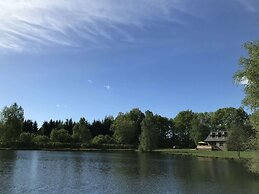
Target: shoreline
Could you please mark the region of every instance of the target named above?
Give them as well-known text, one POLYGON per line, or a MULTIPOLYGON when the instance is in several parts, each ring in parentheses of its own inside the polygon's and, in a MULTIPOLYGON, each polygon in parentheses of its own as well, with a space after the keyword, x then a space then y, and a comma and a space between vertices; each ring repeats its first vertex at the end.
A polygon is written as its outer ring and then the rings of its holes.
POLYGON ((82 152, 89 152, 102 151, 121 152, 137 152, 137 149, 116 149, 94 148, 0 148, 0 150, 4 150, 9 151, 7 150, 18 151, 59 151, 82 152))
MULTIPOLYGON (((174 155, 191 156, 195 157, 214 158, 230 159, 245 160, 251 159, 256 155, 256 151, 241 151, 240 154, 240 159, 238 156, 238 152, 236 151, 214 151, 206 150, 186 149, 157 149, 147 153, 154 153, 161 154, 174 155)), ((116 148, 118 149, 112 148, 62 148, 0 148, 0 150, 14 150, 20 151, 18 150, 29 151, 60 151, 81 152, 100 152, 98 151, 107 152, 139 152, 139 150, 137 149, 122 149, 116 148)))

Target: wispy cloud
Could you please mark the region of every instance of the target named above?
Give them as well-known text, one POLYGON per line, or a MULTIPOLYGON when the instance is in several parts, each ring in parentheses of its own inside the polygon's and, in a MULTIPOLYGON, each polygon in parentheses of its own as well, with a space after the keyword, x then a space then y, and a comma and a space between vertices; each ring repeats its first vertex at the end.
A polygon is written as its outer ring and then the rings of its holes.
POLYGON ((111 87, 109 85, 105 85, 107 86, 103 86, 108 90, 110 90, 111 87))
POLYGON ((1 12, 0 13, 0 51, 29 51, 38 50, 47 47, 74 47, 81 48, 81 42, 87 43, 88 47, 98 47, 102 43, 112 41, 119 41, 130 42, 134 41, 134 37, 124 28, 128 26, 141 30, 145 29, 148 20, 164 20, 180 22, 180 18, 175 15, 172 15, 171 10, 184 11, 182 0, 162 0, 158 1, 154 0, 100 0, 96 1, 90 0, 78 0, 74 1, 60 0, 53 0, 49 1, 39 0, 9 0, 7 1, 0 1, 1 12))
MULTIPOLYGON (((22 52, 27 51, 32 52, 48 48, 76 48, 81 49, 104 48, 108 47, 115 42, 124 44, 136 42, 136 33, 150 30, 150 26, 159 24, 163 21, 186 25, 186 16, 200 18, 194 14, 197 14, 197 5, 195 12, 192 7, 193 0, 97 0, 53 0, 49 1, 43 0, 10 0, 6 1, 2 0, 0 4, 0 53, 14 51, 22 52)), ((257 0, 234 0, 250 11, 256 11, 254 4, 257 0)))
POLYGON ((67 108, 67 105, 56 104, 56 108, 67 108))
POLYGON ((257 8, 256 3, 256 1, 258 5, 258 0, 238 0, 246 9, 248 11, 252 12, 256 12, 257 11, 256 6, 257 8))

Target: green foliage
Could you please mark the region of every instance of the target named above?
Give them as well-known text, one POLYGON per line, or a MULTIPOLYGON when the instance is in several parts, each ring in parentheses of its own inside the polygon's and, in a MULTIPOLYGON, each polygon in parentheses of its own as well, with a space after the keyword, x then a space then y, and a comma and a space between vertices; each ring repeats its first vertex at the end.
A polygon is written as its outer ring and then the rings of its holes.
POLYGON ((75 124, 72 130, 73 130, 73 132, 72 137, 74 142, 80 142, 80 133, 78 124, 75 124))
POLYGON ((36 121, 34 122, 31 120, 25 120, 22 125, 22 132, 27 132, 32 134, 36 134, 38 130, 38 126, 36 121))
MULTIPOLYGON (((73 122, 71 119, 64 122, 60 120, 44 122, 39 131, 37 129, 37 123, 30 120, 23 120, 23 109, 15 104, 10 107, 5 107, 2 114, 2 118, 0 121, 0 139, 7 142, 3 145, 8 145, 12 147, 16 147, 20 145, 29 145, 36 148, 44 147, 49 148, 61 148, 62 146, 78 148, 82 144, 86 146, 100 148, 104 145, 110 144, 129 145, 136 147, 143 151, 150 151, 157 148, 168 148, 176 145, 182 148, 186 147, 194 147, 197 142, 205 139, 208 134, 209 130, 217 130, 224 129, 232 130, 231 126, 235 124, 242 124, 244 130, 238 131, 247 139, 255 139, 255 132, 249 124, 249 115, 241 108, 237 109, 233 108, 226 108, 220 109, 214 113, 194 113, 191 111, 181 111, 173 120, 159 115, 153 115, 153 113, 148 111, 144 115, 140 110, 135 108, 128 112, 119 114, 114 121, 110 116, 101 121, 94 121, 91 125, 82 117, 78 123, 73 122), (92 140, 91 130, 94 135, 94 139, 92 140), (15 131, 11 126, 16 126, 15 131), (65 126, 68 130, 61 128, 65 126), (72 137, 69 135, 73 132, 72 137), (46 135, 50 134, 50 138, 46 135)), ((231 145, 229 145, 229 149, 236 150, 236 141, 231 145)), ((253 125, 258 127, 258 120, 253 119, 253 125)), ((251 117, 258 117, 256 110, 251 117)), ((246 148, 252 149, 251 143, 246 148)), ((233 137, 236 135, 237 131, 233 131, 233 137)))
POLYGON ((65 121, 65 125, 63 121, 59 120, 58 120, 55 121, 51 119, 49 122, 45 121, 42 126, 39 130, 38 134, 47 136, 49 137, 52 130, 53 129, 58 129, 56 130, 63 129, 70 130, 70 126, 66 126, 70 124, 67 124, 65 121))
POLYGON ((158 147, 161 148, 171 147, 172 146, 173 136, 174 125, 173 121, 168 119, 168 118, 160 116, 161 115, 154 115, 155 119, 155 123, 158 130, 158 135, 157 133, 158 139, 158 147))
POLYGON ((108 135, 112 136, 113 134, 113 133, 110 129, 112 124, 114 120, 115 119, 111 116, 106 116, 104 120, 100 121, 101 120, 94 120, 92 124, 88 127, 90 127, 90 131, 92 135, 92 137, 94 137, 100 135, 108 135))
POLYGON ((126 113, 126 114, 133 123, 134 123, 135 127, 135 131, 134 144, 138 144, 139 143, 139 139, 141 132, 141 123, 145 117, 145 114, 144 113, 140 111, 141 110, 137 108, 133 108, 129 113, 126 113))
POLYGON ((244 108, 238 108, 238 109, 230 107, 231 108, 223 108, 218 110, 214 113, 212 115, 212 129, 215 130, 228 131, 232 125, 237 125, 237 124, 249 122, 248 120, 249 118, 248 114, 242 109, 244 108))
POLYGON ((178 114, 174 120, 175 126, 174 141, 175 145, 176 145, 182 148, 194 147, 195 146, 194 142, 190 136, 191 131, 192 127, 192 121, 194 118, 194 113, 191 111, 183 111, 179 113, 178 114))
POLYGON ((200 114, 195 114, 195 116, 192 121, 191 124, 190 136, 191 138, 195 143, 197 145, 199 141, 203 141, 207 137, 210 132, 210 126, 206 121, 205 119, 207 115, 202 113, 198 113, 200 114))
POLYGON ((20 142, 23 146, 27 146, 31 145, 33 137, 34 136, 29 133, 23 132, 20 134, 19 140, 20 142))
POLYGON ((131 111, 124 114, 123 113, 119 113, 117 117, 113 123, 111 127, 111 128, 114 132, 114 137, 119 143, 128 144, 133 144, 137 145, 139 142, 139 137, 141 133, 141 123, 145 116, 138 108, 135 108, 131 110, 131 111))
POLYGON ((136 149, 136 146, 135 145, 127 144, 119 144, 115 143, 117 144, 81 144, 81 148, 86 149, 98 149, 107 150, 112 149, 117 150, 124 149, 122 150, 128 149, 133 150, 131 149, 136 149))
POLYGON ((246 146, 249 139, 246 136, 244 132, 245 131, 244 126, 243 126, 239 124, 237 125, 233 125, 230 130, 231 130, 230 134, 227 141, 227 149, 231 151, 242 151, 246 149, 246 146))
POLYGON ((98 144, 96 145, 105 144, 116 144, 116 141, 114 139, 107 135, 99 135, 95 137, 94 137, 92 141, 92 144, 98 144))
POLYGON ((52 131, 50 136, 50 140, 53 142, 67 143, 71 142, 72 139, 70 135, 69 136, 69 132, 64 129, 60 129, 60 130, 55 129, 53 130, 52 131))
POLYGON ((128 116, 123 114, 119 114, 115 120, 112 126, 112 130, 114 130, 114 134, 113 136, 116 141, 123 144, 130 144, 134 143, 136 132, 137 129, 135 124, 128 116))
MULTIPOLYGON (((248 57, 241 57, 240 60, 240 65, 241 67, 239 71, 238 70, 234 76, 234 78, 237 83, 241 83, 245 81, 248 83, 244 84, 243 85, 245 94, 245 98, 243 100, 243 104, 248 107, 252 110, 251 123, 253 126, 257 131, 257 146, 259 146, 259 41, 254 41, 256 42, 249 42, 244 45, 244 46, 248 53, 248 57)), ((250 166, 252 171, 259 173, 259 158, 255 157, 250 166)))
POLYGON ((83 143, 88 143, 90 142, 92 138, 89 128, 87 127, 87 123, 85 119, 83 118, 81 118, 79 122, 79 129, 80 135, 79 133, 80 141, 83 143))
POLYGON ((90 131, 90 130, 87 125, 87 123, 85 119, 86 118, 81 118, 78 124, 76 124, 73 128, 73 134, 72 136, 75 142, 88 143, 90 143, 92 138, 90 131))
POLYGON ((145 117, 142 122, 141 125, 142 132, 140 138, 140 142, 139 149, 142 151, 151 151, 157 148, 158 146, 158 142, 159 138, 158 133, 159 135, 159 129, 157 123, 156 117, 154 116, 152 112, 148 111, 147 110, 145 117))
POLYGON ((234 77, 237 82, 239 83, 245 80, 247 80, 248 83, 244 85, 244 90, 246 95, 243 101, 244 105, 248 106, 249 107, 253 110, 258 110, 259 108, 259 41, 254 41, 256 42, 249 42, 244 45, 245 48, 248 52, 248 58, 242 57, 240 59, 241 70, 237 71, 234 77))
POLYGON ((44 144, 49 142, 50 141, 49 137, 41 135, 36 135, 38 136, 34 136, 32 140, 34 142, 32 143, 39 144, 44 144))
POLYGON ((1 135, 0 137, 2 142, 14 141, 18 140, 19 137, 21 132, 22 132, 22 126, 24 119, 24 111, 22 107, 20 105, 20 107, 15 103, 9 107, 4 107, 1 114, 1 120, 2 126, 1 135))

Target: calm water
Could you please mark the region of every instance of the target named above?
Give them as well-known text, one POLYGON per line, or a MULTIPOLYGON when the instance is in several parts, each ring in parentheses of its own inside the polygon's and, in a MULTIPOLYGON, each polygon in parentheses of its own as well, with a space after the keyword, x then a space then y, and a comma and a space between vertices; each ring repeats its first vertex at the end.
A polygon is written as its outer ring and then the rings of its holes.
POLYGON ((229 193, 237 194, 254 193, 259 193, 259 179, 248 173, 242 165, 236 162, 228 160, 198 158, 152 154, 124 153, 81 152, 58 152, 36 151, 0 151, 0 194, 11 193, 55 193, 60 194, 66 193, 70 194, 75 193, 139 193, 143 194, 158 193, 229 193))

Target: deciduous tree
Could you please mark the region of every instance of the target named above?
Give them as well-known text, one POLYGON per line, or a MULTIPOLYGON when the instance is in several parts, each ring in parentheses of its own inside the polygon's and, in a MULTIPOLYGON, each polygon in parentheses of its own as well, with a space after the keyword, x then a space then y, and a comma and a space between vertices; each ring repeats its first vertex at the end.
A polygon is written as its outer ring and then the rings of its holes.
POLYGON ((4 107, 1 114, 1 121, 2 125, 1 138, 2 141, 13 141, 18 140, 19 137, 22 131, 22 126, 24 119, 24 111, 22 107, 17 105, 15 102, 14 104, 9 107, 4 107))

